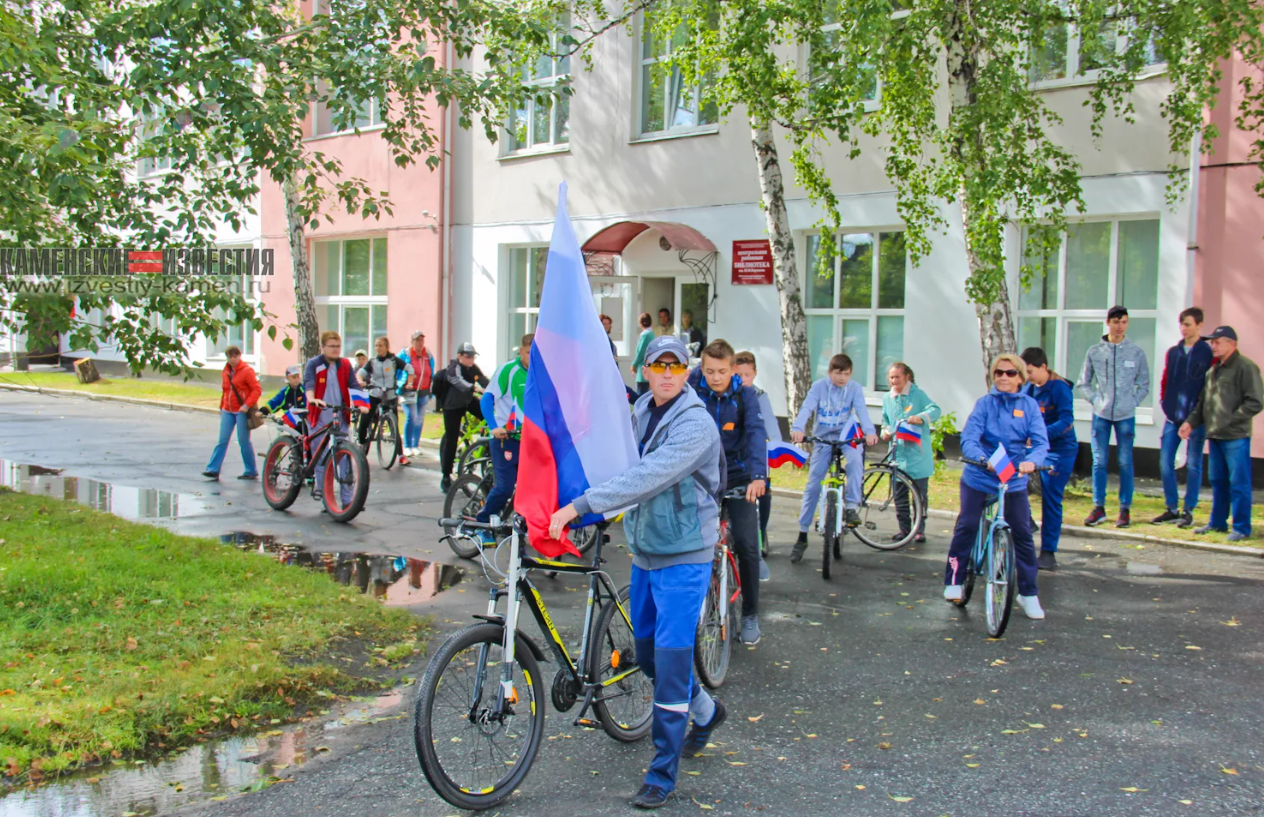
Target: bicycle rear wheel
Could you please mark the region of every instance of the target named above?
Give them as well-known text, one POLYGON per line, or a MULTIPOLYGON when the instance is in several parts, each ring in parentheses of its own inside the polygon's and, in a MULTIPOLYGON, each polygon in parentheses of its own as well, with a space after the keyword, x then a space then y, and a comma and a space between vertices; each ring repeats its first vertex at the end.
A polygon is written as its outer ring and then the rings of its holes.
POLYGON ((288 436, 281 436, 276 439, 268 449, 262 471, 263 493, 266 501, 273 509, 284 510, 291 506, 297 498, 303 484, 302 444, 297 440, 288 436))
POLYGON ((456 808, 479 810, 493 807, 509 796, 524 781, 539 749, 544 727, 545 706, 541 672, 533 654, 520 637, 515 643, 515 661, 522 673, 514 673, 516 699, 504 713, 497 713, 503 656, 503 626, 489 623, 469 627, 448 638, 431 661, 420 685, 414 721, 414 744, 421 767, 433 790, 456 808))
POLYGON ((487 475, 491 470, 491 455, 490 440, 486 438, 479 438, 468 445, 462 452, 457 465, 457 475, 475 474, 481 478, 487 475))
POLYGON ((581 555, 586 553, 592 548, 601 532, 596 525, 589 525, 570 532, 571 541, 581 555))
POLYGON ((331 518, 339 522, 349 522, 363 509, 367 496, 370 481, 367 459, 362 449, 358 446, 343 440, 338 440, 333 446, 324 474, 323 501, 331 518))
POLYGON ((1016 586, 1016 565, 1015 552, 1010 529, 1002 528, 995 531, 987 560, 986 614, 987 630, 992 638, 1001 638, 1010 619, 1016 586))
POLYGON ((838 550, 839 544, 837 540, 838 534, 838 519, 837 496, 832 490, 826 493, 825 507, 821 517, 821 522, 823 530, 823 546, 822 573, 823 579, 828 580, 831 574, 830 567, 831 554, 838 550))
POLYGON ((734 585, 729 573, 728 560, 724 558, 722 550, 718 550, 695 635, 694 662, 701 683, 712 689, 718 689, 724 683, 731 657, 732 645, 737 633, 732 624, 732 615, 726 618, 723 613, 723 596, 732 594, 734 585))
POLYGON ((962 598, 953 602, 959 607, 965 607, 970 600, 974 588, 976 575, 975 564, 975 550, 972 550, 967 557, 963 579, 963 591, 962 598))
POLYGON ((399 434, 398 422, 393 405, 383 404, 380 409, 381 415, 375 429, 376 447, 377 458, 380 466, 385 470, 390 470, 402 455, 402 441, 399 434))
POLYGON ((653 683, 638 665, 632 627, 626 614, 629 590, 626 586, 619 591, 620 602, 625 606, 623 610, 612 601, 606 605, 597 621, 587 659, 587 675, 590 680, 603 686, 593 701, 594 711, 608 736, 623 742, 635 742, 650 732, 654 705, 653 683))
POLYGON ((853 530, 858 538, 868 546, 881 550, 894 550, 902 547, 912 540, 923 520, 925 511, 919 494, 911 479, 897 468, 887 465, 874 465, 865 470, 862 483, 861 524, 853 530), (906 505, 905 511, 911 521, 907 526, 899 524, 900 505, 906 505))
MULTIPOLYGON (((454 481, 445 498, 443 518, 463 518, 476 516, 485 504, 491 485, 491 479, 482 479, 470 473, 454 481)), ((473 559, 479 554, 479 547, 465 544, 472 541, 468 538, 455 536, 456 527, 445 527, 445 533, 448 537, 448 543, 455 553, 462 558, 473 559)))

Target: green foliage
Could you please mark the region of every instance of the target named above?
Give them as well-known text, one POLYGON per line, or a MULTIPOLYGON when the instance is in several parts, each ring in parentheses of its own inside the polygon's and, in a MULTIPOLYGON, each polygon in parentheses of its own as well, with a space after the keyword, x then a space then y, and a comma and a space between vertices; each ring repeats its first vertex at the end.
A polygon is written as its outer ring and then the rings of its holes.
POLYGON ((955 412, 948 412, 941 415, 931 426, 931 440, 936 473, 944 467, 944 440, 946 436, 958 434, 959 430, 956 425, 957 417, 955 412))

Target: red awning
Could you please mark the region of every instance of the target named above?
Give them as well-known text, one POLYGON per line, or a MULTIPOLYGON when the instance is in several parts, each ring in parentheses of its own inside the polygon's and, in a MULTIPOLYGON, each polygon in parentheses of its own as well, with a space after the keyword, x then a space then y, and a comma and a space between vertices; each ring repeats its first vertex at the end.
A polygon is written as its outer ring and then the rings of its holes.
POLYGON ((621 254, 629 243, 639 235, 649 229, 656 230, 669 242, 673 250, 692 250, 711 253, 717 251, 712 242, 694 228, 678 223, 651 221, 624 221, 612 225, 601 230, 586 241, 582 248, 582 252, 615 255, 621 254))

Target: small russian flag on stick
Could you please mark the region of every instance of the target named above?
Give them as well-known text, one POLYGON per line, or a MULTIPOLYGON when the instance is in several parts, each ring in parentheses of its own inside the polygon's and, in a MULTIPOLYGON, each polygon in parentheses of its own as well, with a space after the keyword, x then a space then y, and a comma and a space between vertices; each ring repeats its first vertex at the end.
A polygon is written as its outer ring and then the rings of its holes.
POLYGON ((992 467, 1001 483, 1006 483, 1016 474, 1016 469, 1002 445, 998 444, 996 451, 988 458, 988 462, 992 467))
POLYGON ((284 424, 296 430, 298 430, 300 426, 300 418, 292 409, 289 410, 283 415, 282 420, 284 424))
POLYGON ((904 422, 897 423, 895 437, 899 440, 915 443, 919 445, 922 443, 922 433, 918 427, 904 422))
POLYGON ((777 468, 788 463, 800 468, 804 466, 808 458, 807 453, 793 445, 783 442, 775 443, 768 446, 768 468, 777 468))
POLYGON ((359 389, 349 389, 349 393, 353 407, 370 407, 369 395, 364 391, 359 389))

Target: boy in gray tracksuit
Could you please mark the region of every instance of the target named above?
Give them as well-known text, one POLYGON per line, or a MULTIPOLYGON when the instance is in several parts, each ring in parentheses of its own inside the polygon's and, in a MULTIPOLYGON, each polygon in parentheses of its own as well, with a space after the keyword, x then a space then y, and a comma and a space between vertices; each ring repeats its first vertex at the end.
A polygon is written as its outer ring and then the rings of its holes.
POLYGON ((1087 353, 1076 389, 1093 407, 1091 446, 1092 450, 1094 508, 1085 521, 1086 526, 1096 526, 1106 520, 1107 467, 1111 430, 1115 432, 1120 478, 1119 502, 1120 512, 1115 524, 1121 528, 1130 526, 1130 510, 1134 489, 1133 447, 1135 435, 1135 410, 1150 392, 1150 370, 1144 349, 1125 338, 1129 320, 1127 308, 1115 305, 1107 313, 1108 334, 1087 353))
POLYGON ((656 808, 664 804, 675 787, 680 757, 702 751, 713 730, 727 718, 722 703, 712 699, 693 677, 694 637, 710 580, 716 543, 724 469, 718 428, 693 388, 686 388, 688 352, 678 336, 655 337, 646 350, 644 372, 651 389, 635 403, 634 422, 642 459, 624 474, 593 487, 552 517, 549 534, 558 539, 566 522, 586 513, 604 513, 626 507, 624 525, 632 558, 630 605, 636 654, 634 658, 654 684, 653 740, 656 750, 643 785, 631 802, 640 808, 656 808), (692 718, 693 728, 687 736, 685 730, 692 718))

